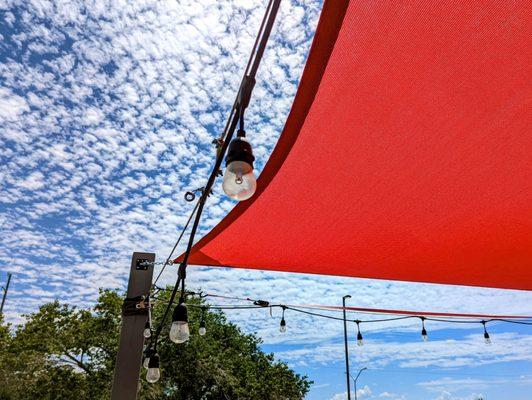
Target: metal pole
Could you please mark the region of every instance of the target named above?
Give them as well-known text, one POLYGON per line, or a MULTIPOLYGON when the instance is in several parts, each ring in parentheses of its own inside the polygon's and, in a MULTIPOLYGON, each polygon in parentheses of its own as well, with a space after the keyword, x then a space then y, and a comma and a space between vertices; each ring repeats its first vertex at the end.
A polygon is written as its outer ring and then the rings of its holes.
MULTIPOLYGON (((344 333, 345 355, 346 370, 347 388, 347 400, 351 400, 350 385, 349 361, 348 348, 347 330, 346 309, 345 310, 346 305, 345 303, 346 299, 351 298, 350 294, 345 296, 344 295, 342 299, 343 305, 343 311, 344 333)), ((356 392, 355 395, 356 397, 356 392)))
POLYGON ((7 275, 7 281, 6 286, 4 289, 4 291, 1 304, 0 307, 0 315, 3 315, 3 310, 9 287, 12 275, 13 274, 9 273, 7 275))
POLYGON ((119 347, 116 360, 111 396, 111 400, 136 400, 138 392, 144 340, 143 333, 148 316, 145 299, 148 295, 151 287, 155 257, 154 253, 138 253, 133 253, 127 292, 127 297, 124 302, 119 347))
POLYGON ((364 368, 360 369, 357 375, 354 379, 351 377, 354 381, 355 396, 355 400, 357 400, 357 381, 359 377, 362 372, 363 371, 367 369, 367 367, 362 367, 364 368))

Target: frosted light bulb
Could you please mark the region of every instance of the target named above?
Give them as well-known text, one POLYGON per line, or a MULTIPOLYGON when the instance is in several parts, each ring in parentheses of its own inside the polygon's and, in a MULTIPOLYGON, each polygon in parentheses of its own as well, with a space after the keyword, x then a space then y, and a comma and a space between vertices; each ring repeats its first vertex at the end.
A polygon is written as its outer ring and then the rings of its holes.
POLYGON ((158 354, 154 354, 149 358, 148 369, 147 373, 146 374, 146 379, 149 383, 153 383, 157 382, 160 378, 159 360, 159 356, 158 354))
POLYGON ((484 335, 485 343, 489 345, 492 343, 491 340, 491 339, 488 333, 486 332, 484 335))
POLYGON ((189 327, 187 322, 179 321, 174 321, 171 327, 169 336, 172 341, 178 344, 186 342, 189 339, 190 335, 189 327))
POLYGON ((143 334, 144 338, 148 338, 151 337, 151 331, 150 320, 148 319, 145 324, 145 328, 143 332, 143 334))
POLYGON ((253 172, 253 162, 255 158, 252 153, 251 145, 242 137, 238 137, 230 143, 226 160, 226 169, 224 173, 224 177, 222 186, 225 193, 231 198, 239 201, 246 200, 252 197, 256 189, 256 179, 253 172))
POLYGON ((199 334, 200 336, 204 336, 206 333, 206 328, 204 327, 200 327, 199 330, 199 334))
POLYGON ((190 333, 188 323, 188 313, 186 305, 181 301, 174 310, 173 315, 173 320, 170 331, 169 336, 172 341, 178 344, 186 342, 190 337, 190 333))
POLYGON ((363 338, 361 333, 359 332, 358 331, 357 338, 357 345, 359 346, 363 346, 363 338))
POLYGON ((280 329, 279 329, 281 333, 287 332, 286 331, 286 323, 284 319, 285 318, 283 318, 280 323, 280 329))
POLYGON ((158 368, 148 368, 147 374, 146 375, 146 379, 149 383, 153 383, 157 382, 160 378, 160 369, 158 368))

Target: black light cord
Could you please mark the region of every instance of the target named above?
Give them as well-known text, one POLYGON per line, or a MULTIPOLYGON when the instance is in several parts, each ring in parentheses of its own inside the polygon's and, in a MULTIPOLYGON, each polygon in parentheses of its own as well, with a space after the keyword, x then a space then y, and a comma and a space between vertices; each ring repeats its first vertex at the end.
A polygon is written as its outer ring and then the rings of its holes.
POLYGON ((243 119, 243 114, 248 105, 255 82, 255 77, 259 66, 275 20, 280 4, 280 0, 270 0, 265 13, 241 82, 240 87, 238 92, 229 117, 222 135, 222 144, 217 154, 214 166, 203 191, 199 199, 197 209, 184 256, 178 270, 178 276, 167 306, 153 339, 155 347, 163 326, 175 299, 180 283, 182 296, 186 293, 185 290, 186 270, 197 230, 207 198, 210 193, 216 179, 219 174, 220 167, 241 115, 243 119))
POLYGON ((197 202, 187 221, 178 238, 164 264, 161 270, 154 281, 152 285, 154 288, 160 277, 164 271, 167 265, 171 265, 170 262, 172 258, 173 254, 181 240, 192 219, 198 208, 199 204, 199 202, 197 202))
MULTIPOLYGON (((394 317, 378 319, 363 320, 357 319, 348 321, 360 324, 387 322, 410 319, 421 319, 425 321, 452 323, 462 323, 479 324, 493 322, 503 322, 515 324, 532 325, 532 321, 524 321, 503 319, 493 318, 495 319, 473 320, 444 319, 413 315, 407 315, 409 316, 394 317)), ((249 305, 196 305, 192 304, 188 307, 197 308, 204 308, 216 310, 240 310, 261 309, 265 308, 263 306, 249 305)), ((267 307, 273 307, 285 309, 300 313, 317 317, 341 321, 343 321, 343 318, 309 311, 303 309, 282 304, 271 304, 267 307)))

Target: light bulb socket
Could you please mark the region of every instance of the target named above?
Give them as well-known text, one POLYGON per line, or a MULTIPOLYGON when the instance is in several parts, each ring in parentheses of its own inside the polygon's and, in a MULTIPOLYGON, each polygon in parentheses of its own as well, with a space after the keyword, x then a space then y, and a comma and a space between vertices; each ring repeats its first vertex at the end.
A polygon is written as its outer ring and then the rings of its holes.
POLYGON ((150 358, 157 353, 156 352, 154 349, 150 348, 149 348, 145 350, 144 355, 145 353, 145 358, 150 358))
POLYGON ((201 321, 200 319, 199 328, 205 328, 206 326, 205 320, 203 318, 201 321))
POLYGON ((280 322, 280 326, 282 327, 286 326, 286 323, 284 318, 282 318, 280 322))
POLYGON ((421 332, 421 335, 425 337, 427 336, 427 332, 425 328, 423 328, 421 332))
POLYGON ((179 321, 180 322, 188 322, 188 310, 186 304, 182 302, 180 302, 174 309, 172 318, 173 322, 179 321))
POLYGON ((149 320, 147 320, 145 324, 145 329, 151 329, 151 326, 149 320))
POLYGON ((229 146, 227 155, 225 159, 227 165, 234 161, 242 161, 248 163, 253 169, 253 163, 255 159, 253 155, 252 148, 249 142, 241 137, 237 138, 232 140, 229 146))
POLYGON ((160 363, 160 359, 158 354, 156 353, 149 357, 148 369, 149 368, 159 368, 160 363))
POLYGON ((363 339, 363 337, 361 333, 359 332, 358 331, 357 337, 357 341, 362 341, 363 339))
POLYGON ((490 336, 488 332, 486 330, 484 333, 484 337, 486 340, 490 339, 490 336))

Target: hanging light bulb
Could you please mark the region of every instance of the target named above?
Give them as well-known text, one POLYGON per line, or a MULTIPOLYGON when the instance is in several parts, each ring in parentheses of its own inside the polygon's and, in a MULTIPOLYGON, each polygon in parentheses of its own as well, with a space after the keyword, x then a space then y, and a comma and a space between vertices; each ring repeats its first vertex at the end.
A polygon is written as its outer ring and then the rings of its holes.
POLYGON ((280 325, 280 329, 279 329, 281 333, 287 332, 286 331, 286 323, 284 317, 282 320, 281 318, 280 325))
POLYGON ((203 306, 201 309, 201 317, 199 325, 199 331, 198 331, 200 336, 204 336, 206 333, 205 311, 205 309, 203 306))
POLYGON ((422 328, 421 335, 424 342, 427 342, 428 340, 428 338, 427 331, 426 331, 424 323, 425 319, 424 317, 421 317, 422 324, 422 328))
POLYGON ((200 336, 204 336, 206 333, 206 324, 204 319, 203 318, 200 322, 199 329, 199 334, 200 336))
POLYGON ((149 383, 153 383, 157 382, 160 378, 159 357, 160 356, 156 353, 149 358, 148 369, 148 370, 146 374, 146 379, 149 383))
POLYGON ((149 361, 151 356, 155 355, 157 353, 152 349, 151 348, 146 350, 144 359, 143 363, 143 367, 146 369, 148 369, 149 365, 149 361))
POLYGON ((357 338, 357 345, 359 346, 363 346, 363 337, 361 333, 359 323, 360 325, 360 321, 356 321, 357 325, 357 331, 358 329, 357 338))
POLYGON ((486 325, 485 327, 486 322, 485 321, 481 321, 482 324, 484 328, 484 340, 486 344, 490 345, 492 343, 491 340, 490 336, 486 329, 486 325))
POLYGON ((172 341, 179 344, 187 341, 190 337, 190 333, 188 323, 188 313, 187 308, 185 304, 181 298, 179 304, 175 308, 173 314, 173 320, 170 331, 169 336, 172 341))
POLYGON ((145 330, 144 328, 143 334, 144 338, 150 338, 151 336, 151 328, 149 320, 148 320, 145 325, 145 330))
POLYGON ((281 333, 287 332, 286 331, 286 324, 284 316, 285 312, 285 308, 283 305, 282 310, 282 318, 280 322, 280 327, 279 329, 281 333))
POLYGON ((237 138, 230 142, 226 159, 226 169, 224 173, 224 177, 222 186, 225 193, 232 199, 240 201, 246 200, 252 197, 256 189, 256 180, 253 171, 253 162, 255 158, 253 155, 251 145, 244 139, 245 131, 239 130, 237 138))
POLYGON ((202 324, 200 321, 199 334, 200 336, 204 336, 206 333, 206 329, 204 321, 202 324))

